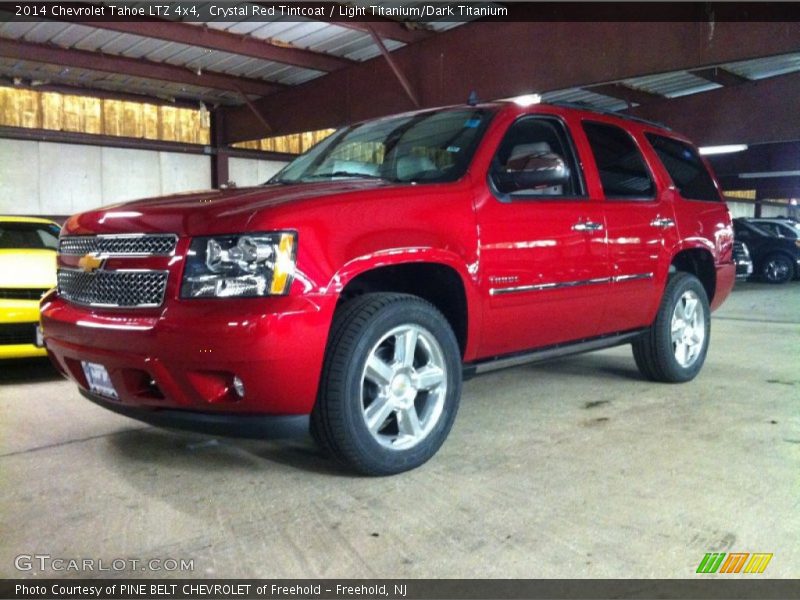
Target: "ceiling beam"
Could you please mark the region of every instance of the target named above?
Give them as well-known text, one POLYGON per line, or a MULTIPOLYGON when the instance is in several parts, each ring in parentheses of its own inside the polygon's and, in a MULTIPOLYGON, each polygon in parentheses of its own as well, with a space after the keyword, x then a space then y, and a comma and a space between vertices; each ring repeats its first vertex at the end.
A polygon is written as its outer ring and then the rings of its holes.
POLYGON ((736 177, 726 176, 716 176, 719 182, 721 187, 724 191, 739 190, 756 190, 758 198, 800 198, 800 177, 767 178, 763 179, 744 179, 736 177))
POLYGON ((224 148, 219 148, 213 145, 192 144, 188 143, 96 134, 6 126, 0 126, 0 139, 10 139, 107 147, 114 147, 194 154, 212 155, 223 152, 230 157, 252 158, 266 160, 291 161, 296 155, 286 153, 228 147, 224 148))
MULTIPOLYGON (((424 43, 412 44, 392 52, 395 63, 407 76, 423 108, 465 102, 472 90, 485 100, 621 80, 656 73, 694 69, 741 60, 800 51, 800 22, 691 22, 482 22, 470 23, 430 37, 424 43), (575 40, 581 41, 577 52, 575 40)), ((381 56, 289 89, 256 102, 262 115, 273 125, 275 135, 331 127, 414 108, 413 104, 396 84, 394 72, 381 56)), ((248 108, 228 109, 227 130, 230 142, 250 139, 258 124, 248 108)))
POLYGON ((722 67, 711 67, 707 68, 691 71, 692 74, 713 83, 728 87, 738 85, 749 82, 749 79, 726 69, 722 67))
POLYGON ((800 72, 750 82, 733 87, 724 87, 701 93, 661 101, 627 110, 627 114, 660 122, 688 136, 699 145, 752 144, 798 140, 800 136, 800 111, 794 110, 794 104, 786 100, 800 97, 800 72))
MULTIPOLYGON (((246 106, 251 110, 263 127, 263 137, 267 137, 272 133, 272 128, 268 121, 259 113, 258 109, 244 92, 240 90, 240 95, 246 106)), ((220 134, 219 139, 224 139, 220 134)), ((221 118, 220 120, 224 123, 224 119, 221 118)))
POLYGON ((621 83, 610 83, 597 85, 585 88, 586 90, 614 98, 621 100, 627 103, 629 107, 633 104, 645 104, 655 101, 664 99, 664 96, 631 87, 621 83))
POLYGON ((401 69, 399 69, 393 59, 390 52, 379 35, 375 30, 370 28, 370 33, 375 43, 378 47, 406 93, 410 100, 412 101, 416 108, 420 108, 420 103, 411 85, 401 69))
POLYGON ((112 22, 85 22, 81 25, 150 38, 168 41, 270 61, 311 69, 328 72, 334 71, 353 64, 351 60, 313 51, 274 44, 269 41, 213 29, 202 25, 165 21, 127 22, 121 20, 112 22))
MULTIPOLYGON (((717 176, 721 178, 739 178, 739 175, 746 173, 777 173, 800 172, 800 141, 786 142, 750 145, 748 149, 744 151, 726 154, 712 155, 708 157, 717 176)), ((740 183, 747 184, 746 177, 740 183)))
POLYGON ((176 83, 238 92, 240 90, 250 95, 266 96, 286 87, 259 80, 243 78, 205 71, 198 74, 185 67, 150 61, 110 55, 75 49, 67 49, 56 46, 7 39, 3 39, 0 45, 0 56, 13 59, 54 64, 63 66, 171 82, 176 83))

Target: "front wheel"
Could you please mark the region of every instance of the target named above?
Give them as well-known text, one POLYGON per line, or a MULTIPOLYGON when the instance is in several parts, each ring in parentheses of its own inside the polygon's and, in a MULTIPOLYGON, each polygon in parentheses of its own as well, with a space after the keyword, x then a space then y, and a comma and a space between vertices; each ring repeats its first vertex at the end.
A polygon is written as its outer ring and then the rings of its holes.
POLYGON ((784 284, 791 280, 793 275, 793 265, 791 260, 788 256, 781 254, 770 254, 764 261, 761 266, 761 276, 764 281, 774 284, 784 284))
POLYGON ((449 433, 457 411, 461 388, 461 360, 459 348, 451 327, 438 310, 426 301, 411 295, 377 293, 360 296, 343 305, 336 313, 327 350, 318 399, 312 414, 312 433, 322 447, 351 468, 368 475, 389 475, 412 469, 424 463, 436 453, 449 433))
POLYGON ((641 373, 650 380, 674 383, 689 381, 698 374, 705 360, 710 339, 710 311, 708 299, 703 285, 693 274, 679 272, 671 277, 666 287, 655 321, 645 334, 633 342, 634 359, 641 373))

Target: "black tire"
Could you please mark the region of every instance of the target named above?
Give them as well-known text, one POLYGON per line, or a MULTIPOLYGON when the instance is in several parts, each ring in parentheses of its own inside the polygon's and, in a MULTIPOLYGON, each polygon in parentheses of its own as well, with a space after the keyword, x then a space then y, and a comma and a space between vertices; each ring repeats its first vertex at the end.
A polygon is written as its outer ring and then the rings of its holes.
POLYGON ((653 381, 672 383, 686 382, 694 378, 702 368, 707 352, 710 340, 710 310, 707 295, 701 283, 693 274, 679 272, 671 276, 665 289, 655 321, 648 330, 632 344, 635 362, 642 375, 653 381), (703 315, 702 327, 698 324, 695 330, 704 332, 701 347, 690 363, 682 364, 676 355, 678 349, 672 338, 672 323, 677 304, 681 302, 685 307, 684 296, 687 292, 691 299, 696 298, 703 315))
MULTIPOLYGON (((356 297, 340 307, 335 315, 329 338, 317 402, 311 416, 312 435, 322 448, 348 467, 367 475, 391 475, 418 467, 431 458, 439 449, 449 433, 456 415, 461 394, 462 370, 460 350, 454 334, 446 319, 433 305, 415 296, 392 293, 372 293, 356 297), (398 449, 386 446, 392 435, 370 431, 365 416, 369 383, 365 378, 367 360, 383 349, 394 331, 403 331, 406 326, 419 333, 419 339, 436 349, 437 361, 442 364, 441 383, 435 388, 438 392, 417 390, 404 392, 416 415, 418 403, 435 402, 437 410, 430 412, 426 427, 430 428, 412 447, 398 449)), ((388 413, 384 430, 396 427, 399 440, 402 419, 401 410, 410 410, 407 406, 388 413)), ((418 361, 423 351, 414 343, 411 362, 418 361)), ((381 388, 384 393, 394 389, 396 374, 391 384, 381 388)), ((418 373, 412 363, 411 370, 418 373)), ((409 388, 401 381, 404 390, 409 388)))
POLYGON ((794 266, 790 257, 781 253, 774 253, 767 256, 760 265, 759 274, 762 280, 768 283, 775 284, 784 284, 790 281, 794 275, 794 266))

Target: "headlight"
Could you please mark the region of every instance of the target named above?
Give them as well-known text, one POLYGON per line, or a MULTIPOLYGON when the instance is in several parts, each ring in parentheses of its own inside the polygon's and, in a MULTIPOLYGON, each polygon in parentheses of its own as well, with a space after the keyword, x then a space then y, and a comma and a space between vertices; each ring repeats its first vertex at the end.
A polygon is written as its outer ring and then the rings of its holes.
POLYGON ((181 298, 251 297, 287 294, 293 278, 296 261, 296 232, 275 232, 194 238, 189 248, 181 290, 181 298))

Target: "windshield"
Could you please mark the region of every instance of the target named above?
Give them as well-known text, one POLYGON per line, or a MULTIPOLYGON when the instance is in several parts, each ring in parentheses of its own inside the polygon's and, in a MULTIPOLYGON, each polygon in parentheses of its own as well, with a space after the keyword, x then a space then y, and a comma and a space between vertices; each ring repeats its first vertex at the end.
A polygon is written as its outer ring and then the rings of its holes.
POLYGON ((299 183, 351 178, 380 179, 395 182, 433 183, 455 181, 464 174, 492 113, 489 109, 467 108, 446 109, 369 121, 338 131, 292 162, 267 183, 299 183))
POLYGON ((800 238, 800 227, 798 224, 788 221, 774 221, 772 222, 758 222, 757 225, 764 229, 770 228, 769 229, 780 236, 795 239, 800 238))
POLYGON ((58 244, 59 226, 43 223, 35 223, 0 221, 0 249, 43 249, 56 250, 58 244))

